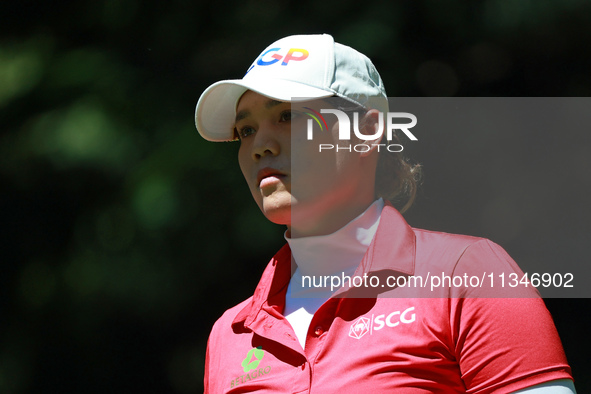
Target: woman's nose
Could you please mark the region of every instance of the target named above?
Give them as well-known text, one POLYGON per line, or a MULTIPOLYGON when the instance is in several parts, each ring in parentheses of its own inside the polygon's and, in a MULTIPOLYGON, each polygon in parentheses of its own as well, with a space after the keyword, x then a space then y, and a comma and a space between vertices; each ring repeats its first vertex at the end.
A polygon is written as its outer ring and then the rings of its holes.
POLYGON ((276 156, 280 153, 280 145, 276 137, 276 134, 272 127, 268 126, 264 126, 258 129, 254 137, 255 141, 254 142, 252 150, 252 156, 255 161, 259 160, 267 155, 276 156))

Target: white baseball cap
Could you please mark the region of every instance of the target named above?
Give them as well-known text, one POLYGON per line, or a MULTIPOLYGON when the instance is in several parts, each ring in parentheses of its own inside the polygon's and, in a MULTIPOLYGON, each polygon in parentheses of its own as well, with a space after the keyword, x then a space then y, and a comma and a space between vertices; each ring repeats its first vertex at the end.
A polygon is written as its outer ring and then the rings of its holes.
POLYGON ((248 89, 275 100, 291 102, 338 96, 366 108, 374 108, 384 112, 388 111, 387 96, 381 79, 373 63, 364 55, 350 47, 335 42, 331 35, 296 35, 283 38, 267 47, 252 64, 242 79, 220 81, 212 85, 203 92, 196 106, 195 118, 197 130, 208 141, 231 141, 235 139, 234 126, 238 100, 248 89))

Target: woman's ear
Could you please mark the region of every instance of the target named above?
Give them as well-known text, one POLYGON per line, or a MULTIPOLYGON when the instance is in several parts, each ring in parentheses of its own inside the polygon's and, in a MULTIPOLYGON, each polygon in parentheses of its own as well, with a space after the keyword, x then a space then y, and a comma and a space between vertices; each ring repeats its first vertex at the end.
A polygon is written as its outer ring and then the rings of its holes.
POLYGON ((365 113, 363 117, 359 122, 359 130, 363 136, 368 136, 369 138, 360 140, 360 143, 367 145, 370 149, 366 151, 362 152, 362 156, 367 156, 378 150, 378 145, 382 139, 384 131, 384 114, 375 109, 370 109, 365 113), (378 138, 370 138, 373 136, 378 138))

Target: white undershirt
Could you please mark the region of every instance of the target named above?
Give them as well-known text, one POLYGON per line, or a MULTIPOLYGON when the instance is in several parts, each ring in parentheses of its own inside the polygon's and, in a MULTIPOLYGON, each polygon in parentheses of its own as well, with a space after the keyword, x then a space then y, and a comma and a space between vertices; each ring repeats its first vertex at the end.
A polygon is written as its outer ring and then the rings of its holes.
POLYGON ((381 213, 385 203, 381 198, 372 204, 361 214, 336 232, 328 235, 294 238, 285 237, 291 249, 293 257, 297 267, 290 281, 286 296, 284 315, 293 328, 302 348, 304 348, 308 329, 314 314, 324 302, 328 300, 332 294, 329 281, 328 287, 318 287, 302 286, 302 276, 316 277, 317 283, 321 276, 338 275, 340 278, 342 274, 352 276, 366 252, 377 230, 381 213))

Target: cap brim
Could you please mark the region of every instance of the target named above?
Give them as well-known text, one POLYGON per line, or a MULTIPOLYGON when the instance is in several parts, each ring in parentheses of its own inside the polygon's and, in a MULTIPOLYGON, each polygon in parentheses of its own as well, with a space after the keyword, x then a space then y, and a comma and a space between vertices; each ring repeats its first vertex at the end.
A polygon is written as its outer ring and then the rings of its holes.
POLYGON ((297 82, 274 79, 252 79, 250 80, 228 80, 217 82, 204 91, 197 104, 195 114, 195 123, 198 131, 204 139, 211 141, 234 141, 234 127, 237 103, 240 98, 248 89, 275 100, 290 102, 322 98, 333 96, 334 92, 324 90, 297 82))

